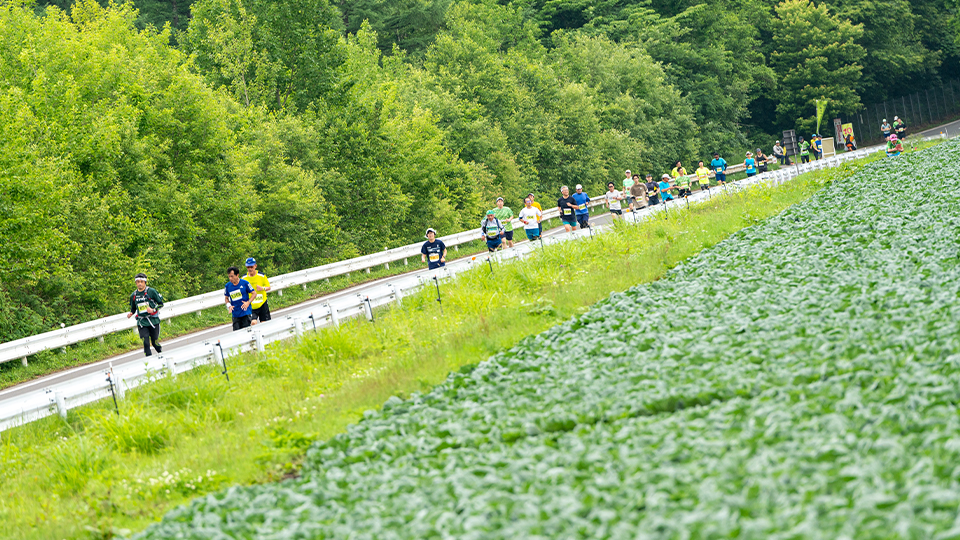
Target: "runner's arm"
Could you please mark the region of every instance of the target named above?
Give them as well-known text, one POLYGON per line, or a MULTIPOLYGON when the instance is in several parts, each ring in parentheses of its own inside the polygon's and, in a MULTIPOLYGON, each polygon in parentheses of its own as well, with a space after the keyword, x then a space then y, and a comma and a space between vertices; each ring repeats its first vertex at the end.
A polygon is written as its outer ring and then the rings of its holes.
POLYGON ((133 316, 136 312, 136 307, 135 303, 134 296, 132 293, 129 299, 130 310, 127 316, 127 318, 129 318, 133 316))

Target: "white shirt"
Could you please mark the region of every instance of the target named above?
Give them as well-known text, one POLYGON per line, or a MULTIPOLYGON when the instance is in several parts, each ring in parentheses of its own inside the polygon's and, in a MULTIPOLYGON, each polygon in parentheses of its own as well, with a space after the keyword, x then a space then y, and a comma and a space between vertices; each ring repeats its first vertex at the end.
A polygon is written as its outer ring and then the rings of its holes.
POLYGON ((519 218, 527 221, 524 225, 524 229, 538 229, 540 219, 542 216, 542 212, 533 206, 529 208, 525 207, 519 212, 519 218))
POLYGON ((620 191, 615 190, 611 192, 609 191, 605 193, 606 200, 609 204, 610 209, 617 210, 621 210, 621 204, 619 198, 624 197, 620 191))

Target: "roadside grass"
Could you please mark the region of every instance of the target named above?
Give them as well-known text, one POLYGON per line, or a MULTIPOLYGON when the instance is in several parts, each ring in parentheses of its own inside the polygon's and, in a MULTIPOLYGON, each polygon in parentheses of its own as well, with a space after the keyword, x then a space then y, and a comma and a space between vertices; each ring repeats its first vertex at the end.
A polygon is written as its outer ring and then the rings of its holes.
POLYGON ((203 366, 172 379, 157 373, 154 381, 128 393, 116 412, 110 399, 71 411, 66 421, 54 416, 0 434, 0 519, 9 538, 108 538, 147 526, 177 504, 230 485, 274 481, 295 473, 306 448, 315 440, 328 438, 361 419, 366 410, 379 408, 388 398, 426 390, 444 379, 449 372, 484 359, 583 311, 612 292, 657 279, 682 261, 738 231, 811 196, 827 182, 852 174, 858 165, 807 174, 775 188, 751 188, 690 206, 674 205, 669 213, 633 225, 618 221, 610 232, 587 239, 549 246, 521 260, 472 270, 441 284, 442 306, 436 302, 435 290, 426 289, 403 299, 403 305, 378 308, 373 324, 356 318, 305 336, 302 340, 275 344, 262 354, 246 354, 230 358, 230 383, 225 380, 216 366, 203 366))

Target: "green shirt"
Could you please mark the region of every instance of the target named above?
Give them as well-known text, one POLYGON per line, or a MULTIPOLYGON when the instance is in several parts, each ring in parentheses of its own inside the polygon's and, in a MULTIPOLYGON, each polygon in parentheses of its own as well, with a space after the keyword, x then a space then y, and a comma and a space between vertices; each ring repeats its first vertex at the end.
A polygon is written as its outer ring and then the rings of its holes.
POLYGON ((493 211, 496 218, 500 221, 504 228, 504 231, 508 232, 513 230, 512 219, 514 215, 512 211, 509 207, 504 206, 503 208, 494 208, 493 211))
POLYGON ((808 155, 810 146, 809 142, 805 141, 800 144, 801 155, 808 155))
POLYGON ((159 325, 160 321, 158 311, 164 305, 162 297, 155 289, 148 287, 143 291, 135 290, 130 297, 130 312, 136 316, 138 326, 143 327, 153 327, 159 325), (156 311, 152 315, 147 312, 147 306, 156 311))

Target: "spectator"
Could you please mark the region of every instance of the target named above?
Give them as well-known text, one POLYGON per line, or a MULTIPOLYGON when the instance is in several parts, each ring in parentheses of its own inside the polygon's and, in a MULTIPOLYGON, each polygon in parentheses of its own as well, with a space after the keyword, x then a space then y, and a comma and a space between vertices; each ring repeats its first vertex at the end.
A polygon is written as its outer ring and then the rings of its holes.
POLYGON ((744 164, 747 177, 751 177, 757 175, 756 162, 752 153, 748 151, 746 152, 744 164))
POLYGON ((436 231, 432 228, 428 228, 425 234, 426 242, 422 245, 421 252, 421 260, 428 263, 428 269, 432 270, 438 268, 445 266, 447 249, 444 243, 440 240, 436 238, 436 231))
POLYGON ((650 205, 656 205, 660 203, 659 196, 659 189, 658 184, 654 182, 653 175, 648 173, 646 176, 646 182, 645 186, 647 191, 648 203, 650 205))
POLYGON ((572 196, 577 205, 576 216, 577 221, 581 229, 589 227, 589 209, 587 205, 590 201, 590 197, 584 193, 582 185, 578 184, 575 187, 575 192, 572 196))
POLYGON ((764 173, 768 171, 768 157, 763 153, 761 148, 757 148, 755 157, 757 164, 758 171, 761 173, 764 173))
POLYGON ((773 155, 778 161, 779 165, 789 165, 788 160, 784 149, 781 144, 781 141, 777 140, 773 148, 773 155))
POLYGON ((722 158, 720 156, 718 152, 713 152, 713 159, 710 165, 715 174, 715 177, 719 184, 724 185, 726 180, 725 173, 727 166, 727 162, 722 158))
POLYGON ((648 204, 647 198, 648 196, 647 187, 645 183, 641 181, 639 174, 634 174, 633 177, 634 183, 631 187, 631 195, 634 201, 634 206, 630 207, 632 211, 636 211, 647 206, 648 204))
POLYGON ((888 139, 888 142, 886 148, 886 155, 889 157, 896 157, 900 155, 903 150, 902 143, 895 134, 891 134, 888 139))
POLYGON ((857 149, 854 138, 852 134, 847 134, 845 137, 845 144, 847 151, 854 151, 857 149))

